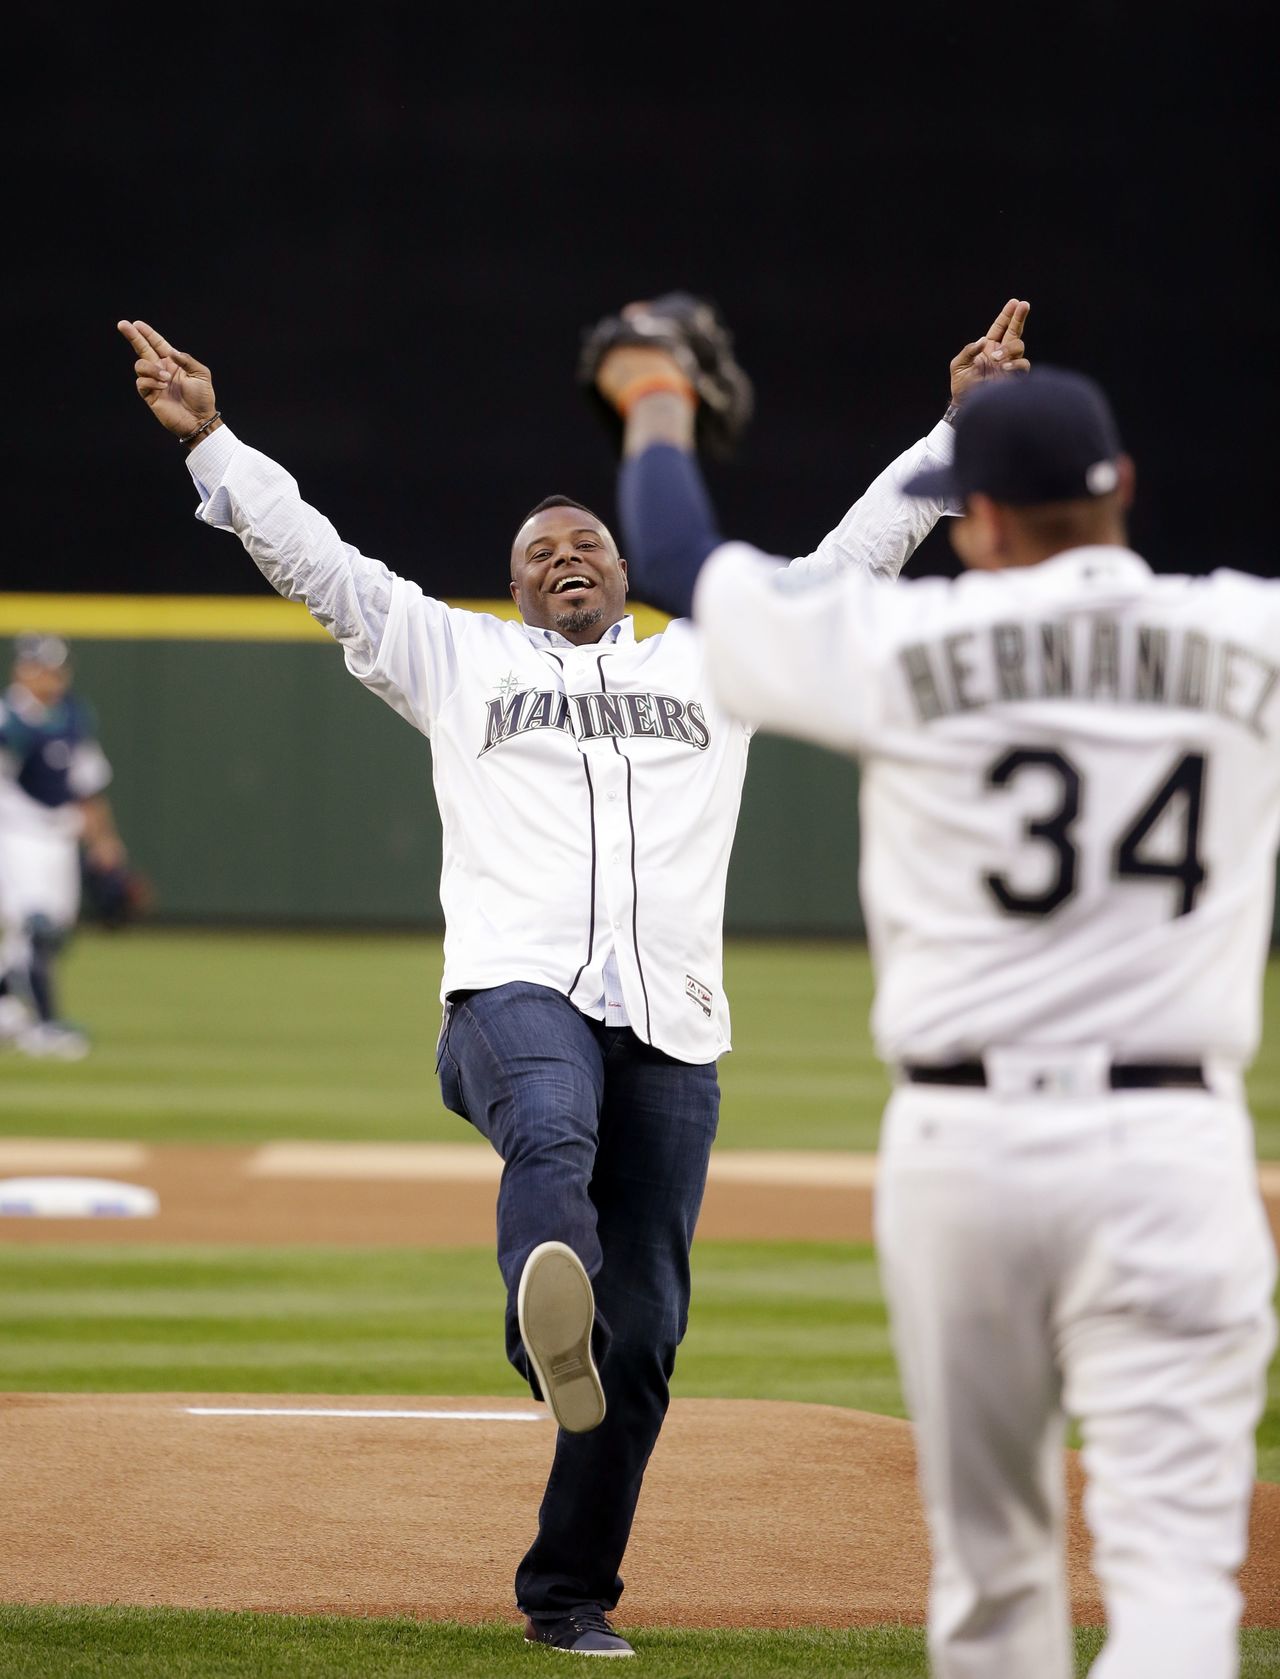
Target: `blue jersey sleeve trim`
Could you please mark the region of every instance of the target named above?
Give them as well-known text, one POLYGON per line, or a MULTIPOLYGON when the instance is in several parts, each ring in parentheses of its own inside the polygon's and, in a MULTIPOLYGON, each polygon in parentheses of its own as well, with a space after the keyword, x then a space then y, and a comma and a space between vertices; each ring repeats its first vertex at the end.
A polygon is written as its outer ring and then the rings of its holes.
POLYGON ((721 543, 714 511, 695 457, 671 445, 656 444, 622 463, 619 478, 620 519, 632 588, 645 601, 680 618, 690 616, 697 575, 704 561, 721 543))

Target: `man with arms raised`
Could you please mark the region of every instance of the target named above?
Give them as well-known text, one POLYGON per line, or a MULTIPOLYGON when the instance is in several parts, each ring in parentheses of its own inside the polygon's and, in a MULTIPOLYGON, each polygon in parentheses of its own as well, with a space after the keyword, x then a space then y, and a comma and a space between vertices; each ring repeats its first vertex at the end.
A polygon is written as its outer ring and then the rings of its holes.
MULTIPOLYGON (((604 1618, 623 1590, 618 1574, 646 1464, 660 1429, 689 1301, 689 1252, 718 1115, 717 1057, 729 1048, 729 1018, 721 981, 721 926, 726 876, 750 731, 726 719, 709 697, 700 637, 687 621, 637 643, 626 608, 627 568, 607 527, 579 502, 550 497, 519 526, 511 556, 511 591, 521 623, 449 607, 343 542, 279 466, 237 439, 217 414, 209 371, 141 321, 119 323, 136 353, 136 387, 158 420, 184 444, 204 523, 235 532, 273 587, 304 604, 344 648, 349 671, 429 738, 444 840, 441 899, 447 921, 439 1066, 444 1101, 486 1135, 505 1163, 498 1208, 498 1260, 508 1290, 507 1351, 513 1364, 547 1400, 561 1427, 535 1539, 515 1583, 530 1640, 582 1654, 631 1655, 604 1618)), ((892 578, 944 507, 903 498, 902 478, 949 455, 951 428, 942 423, 879 478, 832 535, 794 569, 819 576, 848 567, 892 578)), ((988 374, 1025 365, 1020 334, 1027 308, 1012 299, 987 336, 966 347, 952 365, 952 399, 988 374)))

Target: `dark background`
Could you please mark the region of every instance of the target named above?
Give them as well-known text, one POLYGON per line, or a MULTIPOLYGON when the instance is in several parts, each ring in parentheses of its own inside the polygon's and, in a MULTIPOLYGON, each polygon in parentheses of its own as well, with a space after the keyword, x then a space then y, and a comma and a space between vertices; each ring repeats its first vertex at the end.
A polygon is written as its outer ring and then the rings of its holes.
MULTIPOLYGON (((570 493, 613 515, 611 457, 570 377, 581 326, 627 299, 680 283, 720 300, 758 387, 759 417, 738 465, 712 474, 725 529, 785 553, 809 550, 878 469, 935 421, 946 402, 948 360, 1014 293, 1032 299, 1029 354, 1095 372, 1109 388, 1141 478, 1134 542, 1162 569, 1272 568, 1276 310, 1266 249, 1274 216, 1274 150, 1262 6, 1162 8, 1084 1, 1058 12, 937 5, 813 12, 780 2, 768 8, 528 6, 169 7, 158 13, 19 7, 9 12, 9 386, 3 422, 10 476, 0 586, 11 590, 248 591, 265 586, 233 546, 196 526, 181 453, 133 394, 130 351, 112 328, 119 314, 144 317, 212 366, 221 407, 239 434, 284 462, 347 538, 444 595, 492 595, 505 589, 510 534, 529 505, 550 490, 570 493)), ((941 533, 925 544, 917 569, 951 568, 941 533)))

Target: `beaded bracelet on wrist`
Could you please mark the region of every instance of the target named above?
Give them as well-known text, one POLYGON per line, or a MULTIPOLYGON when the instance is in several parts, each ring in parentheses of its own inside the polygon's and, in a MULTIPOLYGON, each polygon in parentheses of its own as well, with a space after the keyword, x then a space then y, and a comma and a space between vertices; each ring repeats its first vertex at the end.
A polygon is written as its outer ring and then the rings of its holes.
POLYGON ((214 413, 202 424, 188 434, 178 438, 179 444, 184 445, 192 443, 203 434, 207 432, 221 417, 220 410, 215 409, 214 413))

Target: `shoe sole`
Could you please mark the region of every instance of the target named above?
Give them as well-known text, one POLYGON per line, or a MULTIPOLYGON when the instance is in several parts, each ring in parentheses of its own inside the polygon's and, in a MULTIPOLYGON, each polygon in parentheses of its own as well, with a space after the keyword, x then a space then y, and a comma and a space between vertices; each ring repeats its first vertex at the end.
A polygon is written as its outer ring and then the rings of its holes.
POLYGON ((636 1657, 637 1652, 631 1647, 620 1650, 577 1650, 549 1643, 526 1635, 523 1641, 527 1649, 543 1649, 555 1654, 610 1659, 624 1659, 636 1657))
POLYGON ((604 1393, 590 1347, 594 1321, 594 1297, 589 1278, 575 1253, 564 1243, 553 1241, 541 1244, 530 1253, 521 1275, 517 1303, 519 1326, 526 1352, 542 1393, 559 1426, 569 1433, 588 1433, 603 1421, 606 1410, 604 1393))
POLYGON ((536 1640, 523 1640, 527 1649, 541 1649, 556 1654, 578 1657, 612 1659, 625 1659, 635 1657, 635 1650, 615 1651, 588 1651, 568 1650, 536 1640))

